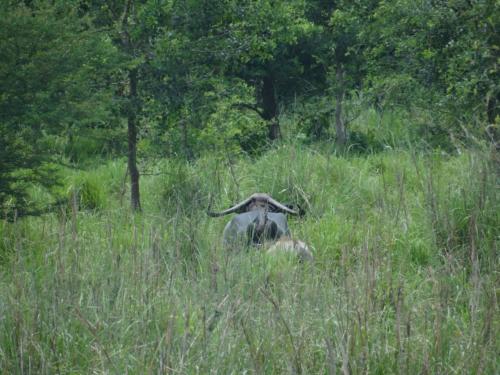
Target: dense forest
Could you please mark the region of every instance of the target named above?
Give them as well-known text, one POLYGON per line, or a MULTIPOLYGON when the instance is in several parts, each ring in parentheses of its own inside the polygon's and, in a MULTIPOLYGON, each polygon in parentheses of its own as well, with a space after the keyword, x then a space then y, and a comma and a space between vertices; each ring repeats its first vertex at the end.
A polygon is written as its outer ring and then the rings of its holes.
POLYGON ((0 373, 262 373, 273 374, 498 373, 498 274, 500 142, 500 3, 496 0, 252 0, 58 0, 20 1, 0 1, 0 373), (258 191, 299 207, 305 214, 288 220, 293 236, 305 240, 313 248, 314 263, 304 265, 289 257, 274 259, 253 248, 234 253, 220 246, 225 220, 207 217, 209 207, 227 207, 258 191))

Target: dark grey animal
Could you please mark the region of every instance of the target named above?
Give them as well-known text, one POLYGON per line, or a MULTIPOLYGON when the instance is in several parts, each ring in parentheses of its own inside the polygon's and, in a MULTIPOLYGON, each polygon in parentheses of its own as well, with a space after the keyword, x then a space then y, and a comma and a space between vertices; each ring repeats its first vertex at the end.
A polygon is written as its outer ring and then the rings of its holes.
POLYGON ((289 236, 290 232, 287 223, 287 218, 284 214, 298 215, 298 212, 275 200, 267 194, 259 193, 255 193, 248 198, 232 207, 221 212, 208 212, 209 216, 216 217, 234 213, 238 214, 231 219, 226 226, 223 233, 223 242, 226 247, 230 247, 241 244, 261 244, 265 241, 273 241, 277 240, 283 236, 289 236))

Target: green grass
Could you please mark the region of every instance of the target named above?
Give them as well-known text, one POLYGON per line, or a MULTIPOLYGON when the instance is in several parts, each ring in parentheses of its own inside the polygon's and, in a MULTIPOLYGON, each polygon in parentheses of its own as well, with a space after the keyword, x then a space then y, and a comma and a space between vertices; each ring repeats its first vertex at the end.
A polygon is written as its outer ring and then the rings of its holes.
MULTIPOLYGON (((10 223, 1 221, 0 326, 0 373, 68 373, 178 373, 197 374, 220 373, 312 373, 426 374, 498 373, 498 232, 500 225, 496 175, 486 153, 467 151, 456 157, 395 149, 372 155, 342 156, 297 144, 278 146, 256 159, 242 157, 234 163, 208 156, 193 163, 164 160, 141 179, 144 214, 131 215, 124 183, 125 162, 113 161, 83 172, 68 172, 61 194, 86 193, 57 213, 10 223), (315 263, 303 266, 292 261, 275 261, 252 249, 238 253, 226 253, 221 247, 220 235, 228 218, 208 218, 204 213, 209 204, 220 209, 258 190, 286 202, 299 202, 307 211, 306 217, 289 219, 293 234, 314 247, 315 263)), ((47 194, 39 191, 33 199, 45 199, 47 194)))

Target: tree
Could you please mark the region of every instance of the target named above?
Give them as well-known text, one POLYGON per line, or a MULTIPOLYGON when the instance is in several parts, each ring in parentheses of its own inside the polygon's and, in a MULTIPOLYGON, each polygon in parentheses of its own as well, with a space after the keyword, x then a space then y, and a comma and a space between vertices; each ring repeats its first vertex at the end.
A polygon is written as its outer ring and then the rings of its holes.
POLYGON ((370 27, 366 29, 364 35, 370 46, 367 50, 371 84, 387 102, 398 103, 409 107, 414 106, 430 108, 443 119, 443 126, 465 126, 474 131, 472 124, 484 129, 480 124, 494 123, 500 112, 500 95, 498 58, 500 7, 496 1, 469 1, 437 2, 400 0, 390 3, 380 2, 371 19, 370 27))
POLYGON ((92 16, 95 26, 111 39, 121 54, 124 63, 117 68, 127 83, 117 94, 122 105, 122 113, 127 122, 127 140, 128 144, 127 163, 131 186, 131 206, 134 211, 141 211, 140 188, 139 184, 140 174, 137 164, 137 145, 141 119, 148 115, 143 113, 144 99, 150 96, 150 88, 144 84, 151 82, 151 75, 155 75, 151 64, 157 39, 161 33, 166 32, 165 27, 168 23, 171 1, 162 2, 131 0, 115 0, 102 3, 101 1, 89 0, 82 2, 81 8, 84 13, 92 16))
POLYGON ((304 71, 304 66, 298 58, 299 51, 292 49, 304 39, 308 38, 315 30, 313 24, 305 18, 305 2, 299 0, 284 2, 277 2, 266 0, 259 1, 243 3, 235 2, 228 9, 229 24, 226 30, 228 51, 230 51, 228 69, 227 73, 243 79, 249 84, 255 87, 258 94, 256 101, 257 105, 242 103, 241 108, 252 109, 262 117, 268 124, 268 136, 271 141, 280 138, 280 130, 278 114, 278 101, 281 95, 279 91, 292 87, 304 71))
MULTIPOLYGON (((139 182, 139 171, 137 167, 137 117, 140 110, 140 106, 138 94, 139 66, 134 60, 127 69, 126 74, 128 78, 128 101, 126 109, 128 136, 128 170, 130 175, 131 187, 131 206, 133 210, 141 210, 139 182)), ((123 14, 121 18, 118 31, 120 35, 120 47, 129 57, 133 59, 139 50, 138 42, 132 39, 130 28, 134 2, 131 0, 126 0, 123 9, 123 14)))
POLYGON ((111 114, 111 95, 106 86, 106 76, 116 58, 116 51, 109 41, 93 30, 88 19, 77 14, 78 9, 65 3, 26 5, 3 1, 0 7, 0 46, 2 53, 0 64, 0 81, 3 85, 0 101, 0 207, 14 207, 20 215, 31 211, 27 191, 33 182, 50 187, 57 179, 51 166, 58 153, 54 140, 62 135, 69 126, 76 124, 82 127, 101 121, 111 114))
POLYGON ((350 92, 356 90, 361 91, 366 72, 366 63, 363 53, 366 47, 366 43, 360 36, 362 35, 374 6, 372 1, 356 2, 339 0, 334 2, 310 1, 309 18, 322 29, 320 46, 316 55, 319 64, 323 66, 326 72, 329 85, 328 90, 333 97, 335 104, 335 120, 336 143, 341 146, 346 145, 348 138, 347 128, 348 122, 345 117, 344 104, 350 92))

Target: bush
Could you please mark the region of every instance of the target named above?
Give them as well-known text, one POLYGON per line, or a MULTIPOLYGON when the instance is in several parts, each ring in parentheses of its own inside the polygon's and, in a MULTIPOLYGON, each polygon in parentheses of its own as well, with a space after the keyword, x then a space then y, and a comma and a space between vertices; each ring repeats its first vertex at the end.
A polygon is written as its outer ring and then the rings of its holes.
POLYGON ((67 191, 68 204, 71 206, 73 204, 73 200, 75 199, 79 209, 96 210, 102 209, 105 205, 106 197, 106 192, 103 186, 103 182, 98 179, 97 176, 89 174, 90 175, 77 176, 73 182, 68 186, 67 191))
POLYGON ((159 207, 163 210, 173 213, 179 212, 186 213, 192 212, 198 210, 203 206, 204 202, 203 198, 206 194, 202 182, 191 164, 178 160, 171 160, 161 164, 159 168, 160 176, 156 179, 154 188, 158 197, 159 207))

